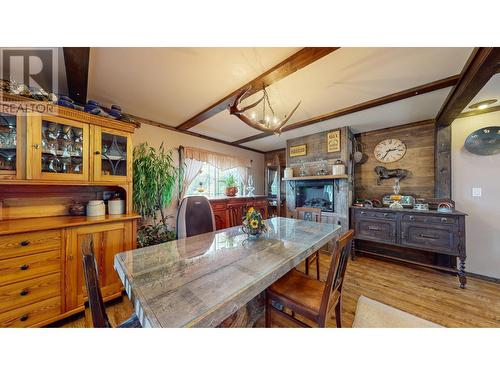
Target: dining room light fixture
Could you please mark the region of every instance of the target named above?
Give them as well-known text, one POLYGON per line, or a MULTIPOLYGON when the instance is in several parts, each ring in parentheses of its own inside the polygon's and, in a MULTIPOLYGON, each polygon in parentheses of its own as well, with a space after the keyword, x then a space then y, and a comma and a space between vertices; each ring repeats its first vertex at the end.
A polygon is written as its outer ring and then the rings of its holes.
POLYGON ((486 100, 478 102, 468 106, 469 109, 476 110, 483 110, 487 108, 493 104, 497 102, 497 99, 488 99, 490 100, 486 100))
POLYGON ((246 97, 251 94, 252 87, 250 85, 246 90, 242 90, 236 97, 233 104, 229 108, 230 114, 235 116, 252 128, 268 133, 280 134, 288 121, 297 109, 301 103, 300 100, 298 103, 289 114, 284 116, 282 120, 276 114, 271 104, 265 85, 262 86, 262 97, 257 101, 243 108, 239 108, 239 106, 246 97), (245 112, 257 107, 262 102, 262 107, 261 111, 253 110, 248 117, 245 112))

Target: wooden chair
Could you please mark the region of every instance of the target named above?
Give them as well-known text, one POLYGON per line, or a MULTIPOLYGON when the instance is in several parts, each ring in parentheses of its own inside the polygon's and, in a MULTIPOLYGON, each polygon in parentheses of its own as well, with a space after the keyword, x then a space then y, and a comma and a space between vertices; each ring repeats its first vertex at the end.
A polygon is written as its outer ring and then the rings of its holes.
POLYGON ((269 287, 266 291, 266 327, 271 327, 273 322, 273 315, 277 315, 277 320, 281 326, 288 325, 296 327, 310 327, 305 323, 295 318, 296 313, 316 323, 321 327, 325 327, 327 318, 331 309, 335 308, 336 327, 341 328, 341 306, 342 288, 354 231, 350 230, 336 241, 336 251, 332 256, 326 282, 321 282, 301 273, 294 269, 269 287), (283 307, 283 311, 277 308, 272 304, 279 304, 283 307), (285 308, 292 311, 291 315, 285 312, 285 308))
MULTIPOLYGON (((94 328, 112 328, 105 310, 104 302, 101 293, 99 285, 97 264, 95 258, 93 250, 93 242, 92 235, 90 235, 85 238, 82 246, 83 262, 83 267, 87 292, 88 300, 85 304, 86 308, 85 310, 86 320, 91 322, 94 328)), ((130 318, 118 325, 117 328, 140 328, 142 327, 136 315, 134 313, 130 318)))
POLYGON ((242 219, 246 212, 246 203, 232 203, 234 204, 229 204, 228 203, 227 208, 229 219, 229 227, 232 227, 242 225, 242 219))
MULTIPOLYGON (((295 218, 305 220, 317 222, 321 222, 321 209, 319 208, 301 207, 297 207, 295 213, 295 218)), ((312 262, 315 262, 316 266, 316 276, 317 280, 321 280, 320 279, 319 251, 307 258, 305 262, 305 271, 306 275, 309 275, 309 267, 312 262)))

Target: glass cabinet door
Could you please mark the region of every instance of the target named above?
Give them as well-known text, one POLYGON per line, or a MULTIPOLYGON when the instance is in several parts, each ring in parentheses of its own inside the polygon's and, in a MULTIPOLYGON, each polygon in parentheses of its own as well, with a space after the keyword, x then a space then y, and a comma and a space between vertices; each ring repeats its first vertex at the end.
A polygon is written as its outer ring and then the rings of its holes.
POLYGON ((34 119, 28 127, 28 131, 33 132, 31 137, 32 143, 31 147, 32 155, 32 178, 36 179, 59 180, 68 180, 83 181, 88 180, 88 159, 89 129, 88 125, 69 120, 62 119, 48 116, 43 116, 34 119))
POLYGON ((131 163, 132 159, 131 150, 131 139, 128 133, 100 127, 95 127, 94 134, 95 140, 94 144, 95 149, 94 154, 94 181, 128 181, 130 176, 131 163))
POLYGON ((17 148, 18 142, 17 123, 17 119, 16 115, 4 113, 0 113, 0 178, 11 178, 8 176, 15 176, 17 168, 17 148))

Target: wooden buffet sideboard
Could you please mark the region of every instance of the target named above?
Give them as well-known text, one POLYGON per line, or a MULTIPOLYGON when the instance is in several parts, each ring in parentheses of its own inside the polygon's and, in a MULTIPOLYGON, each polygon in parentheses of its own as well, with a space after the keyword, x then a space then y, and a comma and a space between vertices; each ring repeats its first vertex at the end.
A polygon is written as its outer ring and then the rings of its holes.
POLYGON ((454 273, 459 277, 460 287, 464 288, 466 283, 465 268, 466 253, 465 230, 465 214, 456 210, 450 213, 443 213, 435 211, 422 211, 410 209, 370 208, 351 207, 351 226, 355 231, 355 239, 353 243, 352 256, 358 253, 365 253, 434 268, 454 273), (458 268, 452 264, 448 267, 426 263, 397 256, 411 250, 446 255, 460 259, 458 268), (376 251, 380 249, 386 251, 376 251))
MULTIPOLYGON (((141 217, 132 211, 132 137, 136 125, 52 105, 50 113, 29 112, 20 110, 5 112, 11 106, 3 106, 0 120, 0 327, 36 327, 45 325, 84 310, 86 296, 80 248, 82 239, 89 235, 93 237, 102 293, 105 300, 116 298, 122 294, 122 285, 113 267, 114 254, 136 248, 137 220, 141 217), (93 199, 104 199, 118 193, 125 202, 125 214, 96 217, 69 216, 69 208, 76 201, 84 204, 93 199)), ((4 95, 9 99, 16 101, 14 97, 4 95)))
POLYGON ((213 211, 217 230, 223 229, 242 224, 242 218, 246 211, 247 207, 253 207, 261 211, 261 213, 264 219, 268 219, 268 201, 266 196, 262 195, 251 197, 220 197, 209 198, 210 203, 213 211))

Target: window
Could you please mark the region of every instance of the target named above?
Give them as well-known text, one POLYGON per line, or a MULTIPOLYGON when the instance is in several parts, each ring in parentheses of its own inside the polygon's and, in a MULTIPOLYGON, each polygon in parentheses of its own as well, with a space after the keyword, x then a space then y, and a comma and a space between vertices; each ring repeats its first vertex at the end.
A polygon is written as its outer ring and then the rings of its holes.
POLYGON ((203 163, 202 172, 196 177, 190 185, 187 191, 187 194, 194 195, 199 195, 216 196, 224 194, 225 186, 224 182, 222 181, 227 175, 233 174, 238 182, 238 195, 243 195, 243 185, 237 168, 228 169, 223 171, 207 163, 203 163))

